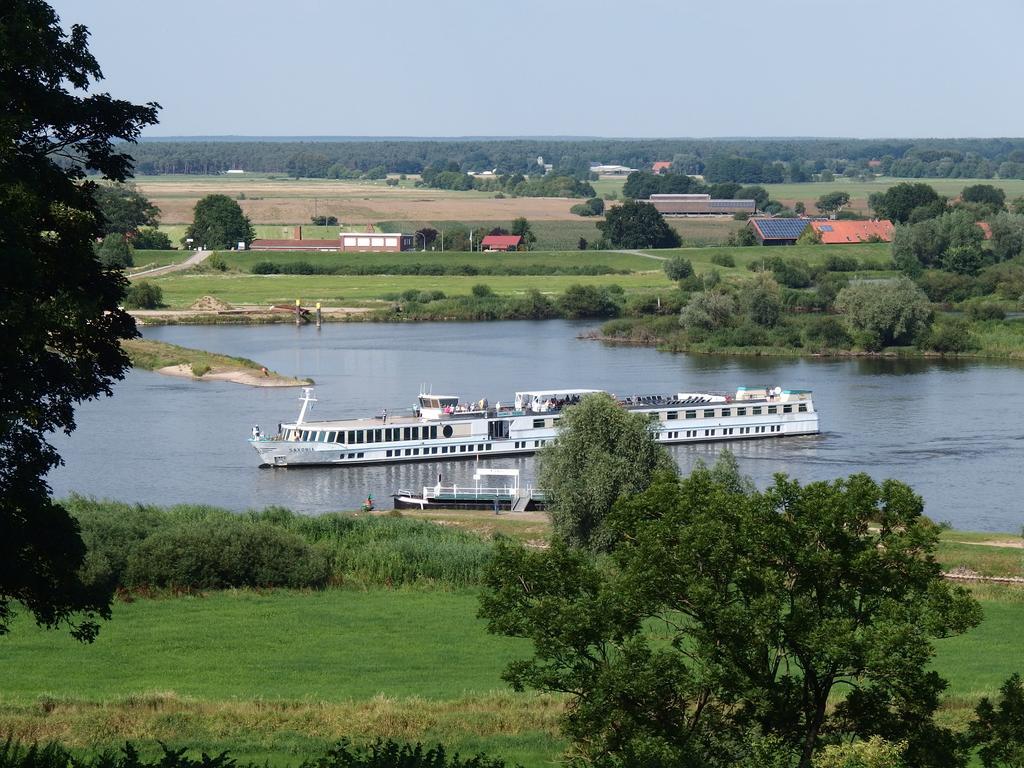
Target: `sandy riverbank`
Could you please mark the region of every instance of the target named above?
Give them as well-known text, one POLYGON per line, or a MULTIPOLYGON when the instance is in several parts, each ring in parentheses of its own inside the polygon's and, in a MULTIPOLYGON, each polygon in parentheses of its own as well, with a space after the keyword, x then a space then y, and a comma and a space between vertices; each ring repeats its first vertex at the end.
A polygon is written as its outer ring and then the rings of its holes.
POLYGON ((195 375, 190 365, 180 364, 155 369, 156 373, 199 381, 224 381, 258 387, 296 387, 310 384, 310 380, 285 377, 278 374, 269 373, 265 375, 259 372, 241 368, 214 368, 200 376, 195 375))

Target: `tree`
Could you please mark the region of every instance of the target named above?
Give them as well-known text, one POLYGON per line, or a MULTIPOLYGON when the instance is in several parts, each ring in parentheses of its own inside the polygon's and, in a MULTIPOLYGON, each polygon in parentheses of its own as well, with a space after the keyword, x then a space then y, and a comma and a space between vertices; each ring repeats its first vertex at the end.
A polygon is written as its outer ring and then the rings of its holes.
POLYGON ((607 288, 602 288, 592 285, 573 284, 558 298, 558 305, 564 317, 571 319, 576 319, 598 317, 616 317, 620 312, 620 306, 607 288))
POLYGON ((93 193, 99 207, 103 220, 103 230, 105 234, 118 233, 125 235, 134 234, 141 226, 154 226, 158 223, 160 210, 132 184, 115 184, 97 185, 93 193))
POLYGON ((679 235, 667 224, 662 216, 652 204, 629 200, 609 210, 605 216, 605 220, 596 224, 602 234, 614 247, 635 249, 640 248, 667 248, 678 247, 681 243, 679 235))
POLYGON ((947 271, 963 275, 977 275, 985 263, 985 252, 978 244, 967 244, 952 246, 944 252, 942 259, 942 267, 947 271))
POLYGON ((748 318, 756 324, 766 327, 774 327, 780 319, 783 307, 780 286, 769 273, 761 272, 754 279, 745 281, 740 290, 740 303, 748 318))
POLYGON ((797 215, 802 216, 806 213, 806 207, 804 201, 797 201, 794 205, 794 211, 797 215))
POLYGON ((92 182, 86 180, 86 168, 113 182, 125 181, 132 163, 121 142, 134 142, 144 126, 155 123, 158 104, 135 105, 104 94, 84 95, 103 74, 88 49, 88 30, 75 24, 65 33, 54 11, 41 0, 7 0, 0 16, 0 85, 5 111, 0 124, 0 248, 5 275, 0 284, 0 457, 0 635, 9 632, 15 604, 20 604, 44 627, 68 626, 75 637, 88 641, 96 635, 98 617, 109 617, 110 587, 85 583, 79 573, 86 554, 77 523, 50 497, 45 475, 62 461, 47 437, 52 432, 74 430, 74 405, 110 392, 112 381, 122 378, 129 365, 119 340, 137 335, 132 318, 119 308, 126 282, 119 271, 104 269, 94 256, 93 243, 105 232, 92 182))
POLYGON ((691 261, 681 256, 674 256, 664 262, 663 267, 666 275, 670 280, 677 281, 683 280, 691 277, 695 274, 691 261))
POLYGON ((927 297, 909 278, 901 277, 894 280, 874 282, 864 282, 848 286, 840 291, 835 302, 835 309, 842 314, 852 333, 859 336, 864 345, 870 349, 877 349, 887 345, 912 343, 918 334, 930 324, 932 315, 927 297))
POLYGON ((533 232, 529 221, 524 217, 518 217, 511 223, 510 234, 521 236, 523 245, 529 250, 535 243, 537 238, 533 232))
POLYGON ((712 331, 720 329, 732 323, 737 311, 736 302, 730 294, 709 290, 693 294, 688 303, 681 311, 679 320, 680 325, 688 329, 695 328, 712 331))
POLYGON ((122 269, 134 266, 133 253, 133 248, 125 236, 116 232, 105 236, 102 242, 97 249, 97 257, 103 266, 112 269, 122 269))
POLYGON ((977 184, 964 187, 961 193, 961 198, 964 202, 980 204, 989 208, 993 213, 1000 211, 1005 210, 1005 200, 1006 196, 1004 190, 989 184, 977 184))
POLYGON ((144 228, 139 230, 131 240, 132 247, 137 250, 171 250, 173 246, 169 237, 167 234, 155 228, 144 228))
POLYGON ((549 507, 554 533, 569 546, 600 549, 604 546, 602 522, 620 496, 641 492, 647 487, 656 473, 675 473, 675 464, 664 448, 657 443, 651 430, 651 421, 644 415, 629 413, 607 394, 595 393, 583 397, 579 403, 566 409, 558 422, 559 427, 556 439, 542 448, 538 455, 538 482, 550 495, 549 507))
POLYGON ((820 196, 816 203, 816 208, 823 213, 836 213, 848 204, 850 200, 849 193, 842 191, 836 191, 820 196))
POLYGON ((981 700, 975 710, 976 718, 969 725, 968 735, 972 745, 976 748, 985 768, 1024 768, 1024 684, 1019 674, 1015 673, 1002 684, 998 701, 994 706, 987 696, 981 700))
POLYGON ((438 230, 428 227, 424 227, 417 230, 414 235, 414 245, 421 245, 424 250, 431 248, 439 235, 438 230))
POLYGON ((163 298, 162 289, 157 285, 144 280, 131 283, 126 292, 124 302, 124 306, 130 309, 156 309, 163 306, 163 298))
POLYGON ((917 208, 934 204, 940 203, 944 206, 945 202, 930 185, 918 182, 901 182, 891 187, 883 193, 875 193, 869 196, 869 205, 880 218, 889 219, 895 222, 909 222, 912 212, 917 208))
POLYGON ((249 219, 245 216, 237 202, 226 195, 212 194, 204 197, 197 202, 194 208, 193 222, 187 229, 183 242, 191 238, 193 246, 214 249, 235 248, 239 242, 244 242, 247 248, 255 237, 255 233, 249 219))
POLYGON ((802 485, 781 475, 762 493, 741 477, 732 466, 697 469, 686 479, 660 474, 643 493, 621 498, 601 526, 612 555, 603 561, 555 541, 549 551, 530 551, 509 542, 499 546, 486 571, 481 610, 491 632, 532 640, 533 657, 510 664, 503 677, 517 690, 532 688, 569 694, 563 730, 585 761, 596 766, 725 766, 739 763, 751 732, 778 740, 807 768, 825 744, 851 737, 906 743, 904 762, 922 768, 963 764, 959 738, 933 721, 945 681, 929 667, 935 638, 959 634, 980 623, 981 611, 969 592, 944 580, 935 554, 940 528, 924 516, 921 499, 901 482, 877 483, 865 475, 802 485))
POLYGON ((1008 213, 1002 212, 993 217, 989 222, 991 234, 991 244, 993 253, 997 261, 1005 261, 1016 257, 1024 251, 1024 216, 1019 213, 1008 213))

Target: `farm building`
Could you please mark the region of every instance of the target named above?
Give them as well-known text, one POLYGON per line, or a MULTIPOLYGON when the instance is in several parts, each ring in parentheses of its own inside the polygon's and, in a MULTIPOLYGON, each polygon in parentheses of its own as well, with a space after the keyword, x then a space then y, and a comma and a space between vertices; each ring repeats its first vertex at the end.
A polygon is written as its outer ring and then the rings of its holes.
POLYGON ((884 220, 859 221, 855 220, 817 220, 811 222, 811 226, 818 234, 823 244, 859 243, 866 242, 891 242, 894 227, 891 221, 884 220))
POLYGON ((522 242, 522 237, 517 235, 486 235, 481 242, 481 249, 485 251, 516 251, 522 242))
POLYGON ((751 214, 756 211, 756 202, 751 199, 738 199, 734 200, 718 199, 712 199, 709 194, 651 194, 649 201, 662 215, 730 215, 741 212, 751 214))
POLYGON ((413 242, 414 236, 400 233, 382 233, 371 232, 367 233, 341 233, 340 238, 340 252, 399 252, 413 249, 413 242))
POLYGON ((671 161, 655 161, 652 165, 651 171, 655 174, 668 173, 672 165, 671 161))
POLYGON ((339 251, 339 243, 338 239, 309 239, 305 240, 293 239, 254 239, 248 249, 255 251, 339 251))
POLYGON ((760 245, 794 245, 811 221, 805 218, 751 218, 748 224, 752 229, 760 245))

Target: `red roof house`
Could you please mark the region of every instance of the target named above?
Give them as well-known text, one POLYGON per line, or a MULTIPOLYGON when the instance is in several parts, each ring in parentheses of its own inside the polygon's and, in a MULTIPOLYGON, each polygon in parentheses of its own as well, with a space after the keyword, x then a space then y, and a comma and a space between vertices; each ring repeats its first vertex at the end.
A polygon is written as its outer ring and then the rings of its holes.
POLYGON ((890 220, 872 220, 868 221, 848 220, 816 220, 811 222, 811 226, 819 234, 822 243, 827 244, 859 243, 877 240, 884 242, 891 242, 894 226, 890 220))
POLYGON ((985 240, 991 240, 992 235, 990 223, 986 222, 982 221, 975 224, 983 231, 985 240))
POLYGON ((652 172, 655 174, 666 173, 670 170, 672 163, 669 161, 655 161, 652 166, 652 172))
POLYGON ((481 242, 481 248, 485 251, 516 251, 522 242, 522 237, 517 235, 486 235, 481 242))

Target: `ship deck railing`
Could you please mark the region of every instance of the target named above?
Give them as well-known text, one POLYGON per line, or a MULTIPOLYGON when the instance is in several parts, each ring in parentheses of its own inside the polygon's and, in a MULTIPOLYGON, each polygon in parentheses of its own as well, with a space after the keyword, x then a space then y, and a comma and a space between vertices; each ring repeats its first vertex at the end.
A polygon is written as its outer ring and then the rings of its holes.
MULTIPOLYGON (((483 500, 508 500, 525 497, 542 500, 547 496, 545 491, 528 486, 487 486, 471 485, 461 486, 454 484, 449 486, 439 485, 422 487, 422 499, 427 501, 434 500, 468 501, 483 500)), ((399 491, 403 495, 414 497, 413 492, 399 491)))

